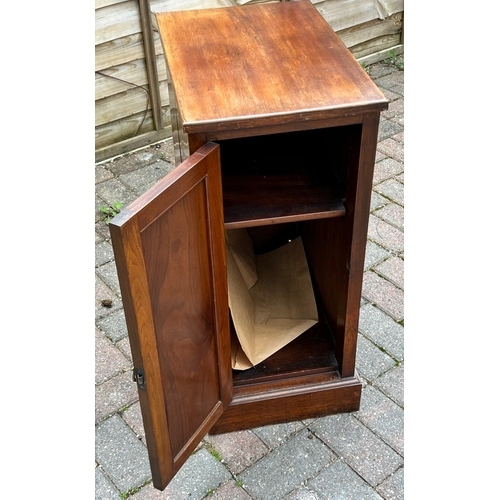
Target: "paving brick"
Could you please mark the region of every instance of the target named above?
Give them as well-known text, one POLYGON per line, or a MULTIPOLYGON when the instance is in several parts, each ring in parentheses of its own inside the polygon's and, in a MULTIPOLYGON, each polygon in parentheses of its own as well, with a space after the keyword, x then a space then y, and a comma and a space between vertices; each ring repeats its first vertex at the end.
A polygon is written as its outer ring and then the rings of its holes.
MULTIPOLYGON (((400 115, 402 116, 398 116, 391 118, 391 121, 393 121, 399 124, 404 127, 404 115, 400 115)), ((403 95, 402 92, 401 95, 403 95)))
POLYGON ((389 281, 379 276, 371 271, 364 273, 363 282, 363 286, 362 293, 364 298, 373 303, 376 303, 378 307, 393 317, 397 321, 401 321, 404 317, 404 292, 389 281))
POLYGON ((404 130, 402 130, 402 131, 394 135, 393 136, 392 138, 397 141, 401 143, 404 143, 404 130))
POLYGON ((95 383, 99 384, 123 371, 131 369, 131 364, 119 349, 112 344, 99 329, 95 328, 95 383))
POLYGON ((171 500, 200 500, 205 497, 208 493, 214 491, 222 484, 231 479, 231 475, 228 470, 205 449, 201 449, 195 453, 192 454, 173 479, 164 491, 164 496, 157 498, 165 498, 171 500))
POLYGON ((120 350, 126 357, 128 360, 132 361, 132 357, 130 343, 129 338, 127 333, 127 336, 120 340, 116 342, 116 345, 120 350))
POLYGON ((403 172, 404 166, 402 163, 397 161, 392 158, 386 158, 381 161, 375 164, 373 180, 373 184, 374 186, 390 178, 403 172))
POLYGON ((388 179, 376 185, 374 189, 380 194, 397 203, 403 206, 404 204, 404 186, 396 180, 392 179, 388 179))
POLYGON ((388 75, 392 73, 392 69, 388 66, 385 64, 379 62, 369 66, 369 74, 373 81, 380 77, 388 75))
POLYGON ((377 491, 383 496, 385 500, 404 500, 404 468, 402 467, 393 474, 388 477, 382 484, 377 487, 377 491))
POLYGON ((95 418, 97 423, 113 413, 118 411, 125 406, 127 406, 138 400, 137 388, 135 383, 132 379, 132 370, 118 375, 95 387, 95 418))
POLYGON ((335 459, 335 455, 319 440, 304 429, 294 439, 275 449, 239 476, 245 489, 254 500, 278 500, 296 488, 306 479, 317 474, 322 468, 335 459))
POLYGON ((123 308, 121 308, 112 312, 105 317, 97 321, 97 324, 101 330, 105 333, 107 337, 111 339, 115 343, 123 339, 128 336, 128 333, 126 323, 125 316, 123 308))
POLYGON ((395 366, 395 360, 384 352, 372 342, 362 335, 358 335, 358 341, 356 359, 356 368, 362 376, 372 381, 395 366))
POLYGON ((143 168, 149 164, 159 159, 159 154, 157 154, 155 147, 148 147, 137 151, 125 154, 119 157, 115 158, 111 162, 106 163, 106 167, 116 176, 143 168))
POLYGON ((383 500, 383 498, 371 488, 371 486, 367 483, 346 464, 342 461, 336 461, 324 470, 315 478, 307 482, 307 486, 313 489, 318 493, 321 500, 335 499, 344 500, 383 500))
MULTIPOLYGON (((392 90, 387 89, 383 88, 380 88, 380 89, 384 96, 392 102, 393 100, 398 99, 402 97, 400 93, 399 92, 395 92, 392 90)), ((386 118, 385 112, 386 114, 388 110, 381 112, 381 118, 386 118)))
POLYGON ((402 84, 398 84, 391 88, 391 89, 393 92, 398 94, 402 97, 404 97, 404 85, 402 84))
POLYGON ((115 294, 120 295, 120 289, 116 267, 115 263, 116 262, 112 261, 96 268, 96 272, 103 281, 115 294))
POLYGON ((218 488, 209 498, 209 500, 252 500, 246 491, 240 486, 238 486, 234 480, 230 480, 218 488))
POLYGON ((94 220, 96 224, 97 223, 104 220, 104 215, 101 210, 101 207, 106 206, 107 206, 107 202, 98 196, 95 196, 94 205, 95 205, 94 210, 95 208, 95 216, 94 220))
POLYGON ((363 389, 360 409, 356 414, 357 418, 402 456, 404 455, 404 413, 402 408, 375 388, 369 385, 363 389))
POLYGON ((373 215, 370 215, 368 229, 368 238, 387 249, 396 253, 404 251, 404 233, 399 229, 373 215))
POLYGON ((317 493, 312 491, 308 489, 304 486, 300 486, 300 487, 285 496, 282 500, 322 500, 317 493))
POLYGON ((159 160, 173 162, 174 155, 173 148, 173 141, 171 137, 168 139, 147 147, 123 155, 114 159, 106 164, 107 168, 116 175, 133 171, 144 167, 159 160))
POLYGON ((99 165, 95 167, 95 183, 97 184, 105 181, 110 179, 114 177, 114 174, 107 169, 104 165, 99 165))
POLYGON ((286 442, 304 428, 305 424, 302 422, 298 421, 296 422, 292 422, 280 424, 264 426, 253 429, 254 433, 259 436, 262 441, 272 448, 279 446, 286 442))
POLYGON ((127 185, 129 187, 138 195, 143 193, 155 184, 169 172, 173 170, 173 165, 165 161, 157 160, 152 164, 126 174, 119 176, 120 181, 127 185))
POLYGON ((399 142, 391 138, 388 138, 378 143, 377 148, 380 152, 384 153, 385 155, 403 163, 404 159, 404 146, 399 142))
MULTIPOLYGON (((156 490, 151 482, 145 486, 132 496, 131 495, 130 500, 191 500, 193 497, 189 488, 182 489, 182 485, 177 488, 168 487, 163 491, 156 490)), ((230 480, 215 489, 209 488, 206 496, 202 497, 208 500, 252 500, 250 496, 241 487, 237 486, 234 480, 230 480)))
POLYGON ((141 486, 151 477, 147 451, 146 447, 139 441, 131 430, 119 416, 115 415, 104 421, 96 428, 95 439, 95 446, 96 460, 119 490, 122 493, 134 488, 141 486))
POLYGON ((370 203, 370 211, 373 211, 384 206, 389 203, 389 200, 377 193, 373 191, 372 191, 370 203))
POLYGON ((95 472, 95 500, 121 500, 119 492, 115 486, 111 483, 103 473, 101 467, 96 467, 95 472))
POLYGON ((100 243, 105 240, 105 239, 102 234, 100 234, 96 229, 95 234, 95 244, 96 246, 100 243))
POLYGON ((374 80, 377 85, 385 89, 394 90, 394 88, 400 88, 404 83, 404 71, 394 70, 394 71, 386 75, 380 77, 374 80))
POLYGON ((342 414, 322 418, 315 421, 309 428, 366 481, 372 486, 376 486, 403 464, 403 458, 351 414, 342 414))
POLYGON ((124 207, 130 204, 137 196, 137 194, 133 192, 116 178, 114 178, 96 185, 96 193, 108 206, 112 206, 118 202, 123 203, 124 207))
POLYGON ((390 256, 389 252, 380 246, 375 243, 371 241, 367 241, 365 257, 364 268, 365 271, 373 267, 377 264, 385 260, 390 256))
POLYGON ((131 500, 171 500, 173 497, 166 492, 162 491, 156 489, 151 482, 145 485, 132 495, 133 496, 127 497, 131 500))
POLYGON ((389 106, 387 110, 383 112, 383 116, 387 119, 392 118, 396 116, 402 116, 404 113, 404 98, 393 98, 389 104, 389 106))
POLYGON ((397 257, 391 257, 386 260, 375 266, 374 270, 388 280, 395 284, 398 288, 404 289, 404 262, 401 258, 397 257))
POLYGON ((396 227, 402 231, 404 230, 404 208, 396 203, 388 203, 383 207, 375 211, 374 210, 374 215, 379 218, 383 220, 396 227))
POLYGON ((95 278, 95 318, 101 318, 112 313, 120 306, 121 308, 121 301, 115 293, 110 287, 106 285, 102 279, 98 275, 95 278), (111 301, 112 307, 110 308, 103 306, 103 300, 111 301))
POLYGON ((404 354, 404 328, 393 319, 382 311, 377 307, 371 304, 367 304, 360 308, 359 329, 362 333, 370 339, 377 345, 381 347, 389 354, 398 360, 403 362, 404 354))
POLYGON ((380 141, 393 136, 403 130, 402 126, 396 123, 389 120, 381 120, 379 125, 378 136, 378 141, 380 141))
POLYGON ((103 241, 95 246, 95 253, 96 267, 102 265, 111 261, 114 259, 114 255, 111 243, 108 241, 103 241))
POLYGON ((147 445, 146 440, 143 421, 141 412, 140 403, 137 401, 129 406, 127 409, 125 409, 121 415, 123 419, 126 423, 132 430, 140 441, 147 445))
POLYGON ((401 363, 385 373, 375 380, 374 380, 373 384, 389 397, 402 407, 404 407, 404 363, 401 363))
POLYGON ((96 220, 95 229, 97 233, 101 234, 103 239, 107 240, 111 239, 110 238, 109 226, 101 219, 101 216, 97 217, 97 213, 96 215, 96 220))
POLYGON ((239 474, 248 467, 263 456, 268 453, 268 449, 260 439, 252 431, 246 430, 244 431, 234 432, 216 435, 209 435, 204 439, 220 454, 224 463, 233 474, 239 474))

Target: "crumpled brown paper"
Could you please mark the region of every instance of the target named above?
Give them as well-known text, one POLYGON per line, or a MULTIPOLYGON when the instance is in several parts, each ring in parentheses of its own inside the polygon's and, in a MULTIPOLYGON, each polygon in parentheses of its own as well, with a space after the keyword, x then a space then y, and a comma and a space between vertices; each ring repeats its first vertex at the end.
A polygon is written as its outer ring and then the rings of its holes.
POLYGON ((283 347, 318 322, 318 314, 310 275, 302 242, 300 237, 271 252, 260 255, 254 255, 252 241, 245 229, 226 230, 226 238, 229 305, 238 340, 232 346, 232 367, 241 371, 256 365, 283 347))

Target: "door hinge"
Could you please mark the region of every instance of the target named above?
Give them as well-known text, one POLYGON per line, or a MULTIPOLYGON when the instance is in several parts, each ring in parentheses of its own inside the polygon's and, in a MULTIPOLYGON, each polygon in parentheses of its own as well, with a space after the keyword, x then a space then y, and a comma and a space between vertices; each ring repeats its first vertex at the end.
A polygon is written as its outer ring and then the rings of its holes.
POLYGON ((144 390, 146 389, 145 382, 145 377, 143 369, 139 368, 134 368, 133 375, 133 381, 136 382, 139 388, 144 390))

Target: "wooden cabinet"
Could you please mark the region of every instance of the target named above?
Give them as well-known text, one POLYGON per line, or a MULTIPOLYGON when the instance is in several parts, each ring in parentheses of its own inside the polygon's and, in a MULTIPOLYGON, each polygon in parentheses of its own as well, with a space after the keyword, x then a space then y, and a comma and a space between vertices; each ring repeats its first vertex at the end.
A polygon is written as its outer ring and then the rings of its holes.
POLYGON ((177 168, 118 215, 110 224, 155 488, 164 489, 207 432, 216 433, 358 410, 362 386, 355 373, 356 343, 371 188, 380 112, 388 106, 385 98, 309 1, 299 1, 157 14, 168 69, 177 168), (241 371, 231 369, 231 338, 235 334, 228 307, 225 231, 246 228, 257 254, 268 252, 300 236, 306 255, 319 314, 319 323, 252 369, 241 371))

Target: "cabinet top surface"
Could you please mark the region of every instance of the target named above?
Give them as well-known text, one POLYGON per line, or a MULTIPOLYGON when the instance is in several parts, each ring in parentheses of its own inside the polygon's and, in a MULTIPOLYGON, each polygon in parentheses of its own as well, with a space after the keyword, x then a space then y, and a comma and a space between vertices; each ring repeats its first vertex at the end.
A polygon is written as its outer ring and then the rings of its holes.
POLYGON ((380 111, 387 108, 387 100, 309 0, 210 9, 157 13, 158 25, 183 127, 189 133, 277 124, 290 121, 334 118, 371 111, 380 111))

